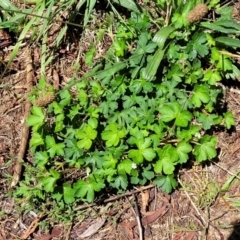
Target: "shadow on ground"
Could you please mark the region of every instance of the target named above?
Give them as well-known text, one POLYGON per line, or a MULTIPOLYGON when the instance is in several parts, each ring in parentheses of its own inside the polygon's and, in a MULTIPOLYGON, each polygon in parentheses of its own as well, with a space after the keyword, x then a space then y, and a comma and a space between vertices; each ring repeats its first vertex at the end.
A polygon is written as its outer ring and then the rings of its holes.
POLYGON ((234 227, 233 231, 230 236, 229 236, 227 240, 236 240, 240 239, 240 222, 239 222, 235 224, 234 227))

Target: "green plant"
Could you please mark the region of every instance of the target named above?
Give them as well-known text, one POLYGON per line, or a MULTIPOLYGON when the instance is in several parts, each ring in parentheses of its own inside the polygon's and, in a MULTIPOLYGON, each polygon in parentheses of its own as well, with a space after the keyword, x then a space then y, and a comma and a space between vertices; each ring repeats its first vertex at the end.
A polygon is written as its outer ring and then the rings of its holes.
MULTIPOLYGON (((151 181, 168 193, 175 189, 177 185, 175 174, 180 165, 194 159, 199 162, 210 160, 217 156, 216 146, 217 138, 211 134, 214 127, 223 126, 229 129, 234 125, 233 113, 224 111, 224 104, 220 102, 224 92, 218 82, 227 76, 235 79, 239 74, 232 58, 221 53, 222 49, 228 51, 233 40, 225 33, 225 44, 218 39, 220 30, 213 27, 217 23, 187 23, 187 13, 200 1, 188 1, 185 5, 180 3, 173 13, 169 26, 162 27, 153 37, 150 21, 147 15, 133 12, 127 21, 119 21, 113 43, 102 62, 91 70, 82 79, 73 79, 69 86, 59 91, 56 100, 45 109, 34 106, 28 120, 28 125, 33 127, 33 131, 30 146, 33 154, 34 164, 38 170, 35 177, 37 185, 43 193, 58 201, 67 205, 81 201, 93 202, 96 193, 101 192, 107 186, 122 192, 132 185, 143 185, 151 181), (76 177, 72 177, 68 172, 75 173, 76 177), (69 89, 75 85, 74 93, 69 89), (205 31, 206 28, 214 31, 205 31)), ((238 25, 230 18, 234 33, 238 34, 238 25)), ((91 64, 94 51, 93 47, 89 55, 91 64)), ((227 31, 228 27, 222 22, 219 26, 227 31)))
MULTIPOLYGON (((8 0, 2 0, 0 3, 1 10, 0 21, 0 29, 3 28, 15 33, 16 35, 17 41, 11 53, 7 66, 8 68, 16 56, 23 42, 27 39, 29 45, 37 43, 41 45, 41 75, 44 77, 46 68, 53 60, 55 51, 63 41, 64 38, 70 25, 79 28, 86 27, 91 17, 92 13, 97 1, 95 0, 82 0, 84 1, 68 0, 64 1, 52 0, 45 1, 39 0, 25 0, 21 5, 21 10, 8 0), (80 11, 84 11, 82 22, 78 24, 71 22, 75 20, 80 11), (61 14, 67 14, 71 21, 64 21, 61 14), (58 34, 54 36, 53 32, 55 32, 59 30, 58 34)), ((114 1, 115 2, 128 9, 135 11, 139 11, 139 10, 136 4, 133 0, 126 0, 118 1, 114 1)), ((111 1, 108 2, 112 5, 111 1)))

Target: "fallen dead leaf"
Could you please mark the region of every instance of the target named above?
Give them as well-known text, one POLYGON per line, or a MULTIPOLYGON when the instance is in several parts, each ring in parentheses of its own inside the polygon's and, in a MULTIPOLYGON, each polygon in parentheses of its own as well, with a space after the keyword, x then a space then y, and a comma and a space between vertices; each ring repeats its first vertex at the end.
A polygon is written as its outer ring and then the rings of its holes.
POLYGON ((178 240, 185 235, 185 232, 181 231, 181 232, 176 233, 173 238, 174 240, 178 240))
MULTIPOLYGON (((141 222, 143 226, 145 226, 153 222, 158 218, 161 216, 162 216, 167 212, 169 208, 169 204, 166 204, 166 205, 162 207, 155 211, 152 215, 146 216, 142 218, 141 217, 141 222)), ((124 222, 120 223, 121 226, 127 228, 131 229, 137 225, 137 221, 135 220, 128 222, 124 222)))
POLYGON ((96 219, 91 226, 88 227, 82 234, 78 235, 78 239, 79 238, 83 239, 89 237, 93 235, 102 227, 106 220, 106 218, 104 217, 100 217, 96 219))
POLYGON ((149 211, 147 212, 142 212, 142 215, 145 216, 149 216, 155 213, 155 211, 149 211))
POLYGON ((12 42, 11 37, 7 32, 2 29, 0 29, 0 48, 3 48, 11 44, 12 42))
POLYGON ((240 149, 240 145, 238 140, 231 146, 230 151, 232 155, 240 149))
POLYGON ((196 233, 197 232, 192 232, 188 233, 188 234, 186 238, 186 240, 192 240, 194 237, 196 233))
POLYGON ((62 233, 63 229, 62 227, 58 226, 54 226, 51 231, 50 233, 42 235, 40 239, 41 240, 49 240, 53 238, 53 237, 57 237, 62 233))

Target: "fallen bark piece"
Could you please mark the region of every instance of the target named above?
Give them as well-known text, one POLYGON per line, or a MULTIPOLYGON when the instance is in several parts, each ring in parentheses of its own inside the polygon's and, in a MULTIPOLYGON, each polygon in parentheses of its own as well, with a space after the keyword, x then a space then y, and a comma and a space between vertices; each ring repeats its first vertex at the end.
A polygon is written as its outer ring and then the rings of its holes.
POLYGON ((27 126, 26 121, 27 117, 30 115, 31 103, 28 99, 28 94, 30 94, 32 88, 33 74, 32 56, 31 49, 29 49, 27 53, 26 62, 26 66, 27 74, 26 79, 27 77, 27 84, 26 101, 25 106, 24 121, 19 150, 17 156, 16 162, 15 163, 13 176, 11 184, 11 187, 15 187, 18 183, 22 172, 22 166, 28 142, 29 132, 29 126, 27 126))
POLYGON ((149 193, 146 189, 146 191, 142 191, 141 193, 142 201, 142 213, 146 213, 149 200, 149 193))

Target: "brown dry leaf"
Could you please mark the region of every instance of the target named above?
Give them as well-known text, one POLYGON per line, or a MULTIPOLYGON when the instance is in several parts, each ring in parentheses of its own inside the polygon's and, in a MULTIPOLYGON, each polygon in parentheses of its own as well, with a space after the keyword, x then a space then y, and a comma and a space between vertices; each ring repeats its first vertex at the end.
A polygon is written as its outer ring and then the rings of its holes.
POLYGON ((141 192, 142 202, 142 212, 145 213, 146 211, 147 205, 148 207, 149 196, 149 192, 147 191, 143 191, 141 192))
POLYGON ((188 232, 189 233, 186 232, 181 231, 181 232, 178 233, 174 235, 174 240, 178 240, 183 237, 184 237, 184 239, 188 240, 192 240, 195 236, 196 232, 192 231, 194 232, 188 232), (187 236, 185 236, 186 234, 187 233, 187 236))
POLYGON ((188 234, 186 238, 186 240, 190 240, 194 239, 196 232, 192 232, 188 233, 188 234))
POLYGON ((174 240, 178 240, 185 235, 185 232, 181 231, 181 232, 176 233, 173 238, 174 240))
MULTIPOLYGON (((169 208, 169 204, 167 204, 165 205, 154 212, 152 215, 146 216, 145 217, 141 219, 142 225, 145 226, 153 222, 158 218, 161 216, 162 216, 167 212, 169 208)), ((121 226, 127 228, 131 229, 132 228, 136 226, 138 221, 134 220, 129 222, 124 222, 120 223, 121 226)))
POLYGON ((233 154, 239 150, 240 149, 240 145, 238 140, 237 139, 236 143, 233 144, 230 149, 232 150, 230 150, 231 154, 233 154))
POLYGON ((155 211, 149 211, 147 212, 142 212, 142 215, 145 216, 149 216, 155 213, 155 211))
POLYGON ((58 226, 54 226, 52 230, 51 229, 51 233, 45 234, 41 236, 40 240, 49 240, 53 238, 53 237, 57 237, 61 234, 63 229, 61 228, 63 227, 58 226))
POLYGON ((104 224, 106 220, 106 218, 104 217, 100 218, 102 217, 100 217, 96 219, 91 226, 88 227, 85 232, 84 232, 80 235, 78 235, 78 238, 82 238, 83 239, 91 236, 95 234, 104 224))
POLYGON ((11 44, 12 42, 11 37, 7 32, 2 29, 0 29, 0 48, 3 48, 11 44))

